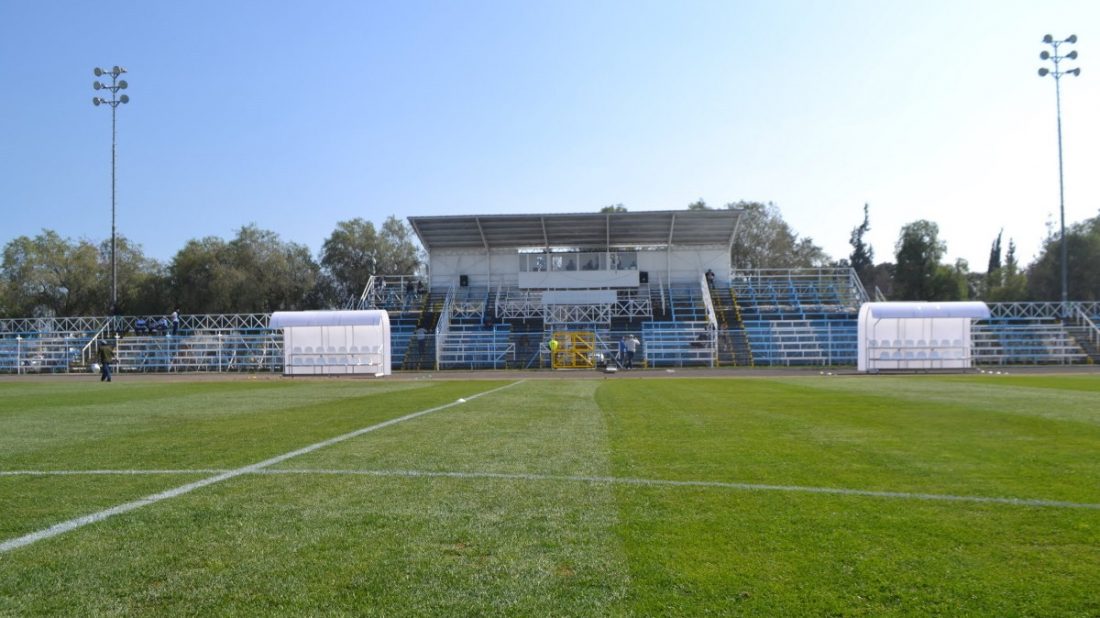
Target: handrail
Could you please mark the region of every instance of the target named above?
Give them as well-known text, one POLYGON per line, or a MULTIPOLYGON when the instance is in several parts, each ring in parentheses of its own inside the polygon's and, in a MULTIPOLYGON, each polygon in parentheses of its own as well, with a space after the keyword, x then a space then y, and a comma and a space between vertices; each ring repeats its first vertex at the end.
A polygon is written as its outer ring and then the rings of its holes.
POLYGON ((708 330, 707 337, 709 348, 713 351, 710 366, 713 367, 717 365, 717 356, 718 352, 717 339, 718 324, 717 317, 711 294, 711 288, 709 283, 706 278, 705 274, 700 274, 700 283, 707 315, 708 330))
POLYGON ((1100 328, 1084 311, 1080 306, 1075 306, 1075 318, 1078 324, 1087 329, 1090 342, 1095 346, 1100 348, 1100 328))
POLYGON ((90 358, 90 350, 93 345, 98 342, 104 331, 106 331, 111 324, 111 320, 108 320, 93 334, 88 343, 84 345, 80 351, 80 357, 83 363, 87 364, 90 358))
POLYGON ((857 292, 859 304, 862 304, 868 302, 870 298, 859 276, 853 268, 848 268, 850 285, 854 287, 857 292))
POLYGON ((363 309, 367 307, 370 298, 372 297, 375 284, 375 276, 371 275, 357 301, 353 298, 349 305, 348 309, 363 309))
POLYGON ((450 329, 450 322, 455 293, 455 285, 452 283, 448 290, 444 301, 444 305, 438 317, 435 332, 435 370, 439 371, 439 360, 445 344, 445 338, 450 329))

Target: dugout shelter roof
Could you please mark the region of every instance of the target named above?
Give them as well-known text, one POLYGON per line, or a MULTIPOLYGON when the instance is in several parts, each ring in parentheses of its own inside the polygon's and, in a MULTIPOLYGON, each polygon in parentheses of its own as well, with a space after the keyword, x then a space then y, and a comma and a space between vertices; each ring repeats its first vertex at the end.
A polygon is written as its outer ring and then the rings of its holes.
POLYGON ((650 211, 603 213, 468 215, 409 217, 409 221, 424 249, 504 249, 536 247, 578 247, 582 248, 654 246, 731 245, 736 234, 742 213, 739 209, 713 210, 650 211))

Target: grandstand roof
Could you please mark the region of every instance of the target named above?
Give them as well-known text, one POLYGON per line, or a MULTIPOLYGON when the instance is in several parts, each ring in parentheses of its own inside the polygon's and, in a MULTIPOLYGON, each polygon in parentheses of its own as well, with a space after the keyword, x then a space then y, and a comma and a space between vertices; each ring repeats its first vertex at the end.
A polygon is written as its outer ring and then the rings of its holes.
POLYGON ((730 245, 737 231, 742 210, 725 210, 665 211, 563 214, 500 215, 471 215, 408 217, 424 248, 481 249, 536 247, 612 247, 690 245, 730 245))

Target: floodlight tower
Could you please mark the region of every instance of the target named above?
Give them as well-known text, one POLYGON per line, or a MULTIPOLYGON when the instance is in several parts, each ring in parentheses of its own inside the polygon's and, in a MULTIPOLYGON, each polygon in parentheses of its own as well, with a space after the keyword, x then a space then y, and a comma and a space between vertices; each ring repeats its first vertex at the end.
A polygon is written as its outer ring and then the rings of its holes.
POLYGON ((117 272, 116 249, 116 116, 116 110, 119 104, 125 104, 129 102, 129 97, 125 94, 118 95, 118 91, 128 88, 127 80, 118 80, 119 76, 127 72, 125 68, 115 65, 108 71, 98 67, 94 68, 94 76, 99 77, 106 75, 112 77, 109 85, 96 80, 93 84, 94 90, 110 90, 112 99, 107 99, 97 96, 93 98, 93 104, 97 107, 102 104, 110 105, 112 113, 112 171, 111 194, 111 309, 112 317, 117 311, 117 272))
POLYGON ((1044 66, 1038 70, 1039 77, 1043 77, 1049 75, 1053 76, 1056 86, 1056 100, 1060 203, 1061 285, 1062 317, 1067 317, 1068 307, 1068 253, 1065 226, 1062 138, 1062 127, 1060 109, 1060 78, 1064 75, 1080 76, 1080 68, 1064 69, 1060 68, 1060 62, 1064 60, 1075 60, 1078 56, 1077 51, 1073 50, 1063 55, 1059 53, 1059 46, 1067 43, 1072 45, 1078 41, 1076 35, 1071 35, 1063 40, 1055 40, 1052 35, 1046 34, 1041 42, 1052 46, 1053 53, 1043 50, 1040 54, 1041 60, 1050 60, 1053 64, 1053 71, 1044 66))

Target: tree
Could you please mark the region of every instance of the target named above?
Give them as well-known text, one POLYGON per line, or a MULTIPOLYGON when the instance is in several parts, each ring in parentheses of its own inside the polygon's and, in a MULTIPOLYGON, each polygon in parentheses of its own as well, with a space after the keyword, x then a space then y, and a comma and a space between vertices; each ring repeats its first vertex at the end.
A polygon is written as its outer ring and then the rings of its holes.
POLYGON ((192 313, 252 313, 304 309, 314 306, 321 268, 314 261, 307 247, 291 242, 283 242, 276 233, 248 225, 239 229, 236 238, 228 242, 216 237, 190 241, 173 259, 169 268, 174 296, 185 311, 192 313))
POLYGON ((828 264, 829 258, 821 248, 814 244, 811 237, 800 238, 782 218, 778 207, 771 203, 747 202, 728 203, 725 208, 742 210, 742 218, 731 249, 731 259, 733 267, 739 269, 784 268, 803 268, 820 267, 828 264))
POLYGON ((621 203, 605 206, 599 210, 600 213, 616 213, 627 212, 627 208, 621 203))
POLYGON ((711 209, 706 203, 703 198, 699 198, 698 200, 689 204, 687 208, 689 210, 695 211, 698 210, 709 210, 711 209))
POLYGON ((958 300, 967 297, 966 273, 968 269, 965 261, 961 260, 953 267, 940 265, 940 261, 946 251, 946 244, 938 239, 938 224, 925 220, 919 220, 903 226, 896 245, 896 260, 894 293, 902 300, 958 300))
POLYGON ((987 274, 992 273, 1000 269, 1002 265, 1001 261, 1003 228, 1002 227, 992 245, 987 270, 987 274))
MULTIPOLYGON (((1095 265, 1100 264, 1100 215, 1093 218, 1068 226, 1066 230, 1067 252, 1067 278, 1069 297, 1074 300, 1089 301, 1100 300, 1100 269, 1095 265)), ((1029 297, 1034 300, 1061 301, 1061 239, 1052 232, 1048 232, 1039 256, 1027 269, 1027 287, 1029 297)))
POLYGON ((1003 229, 1000 230, 991 247, 986 273, 982 280, 980 288, 980 293, 982 298, 988 298, 994 289, 1000 286, 1003 281, 1003 275, 1001 263, 1003 229))
MULTIPOLYGON (((117 289, 119 310, 123 313, 135 315, 166 313, 171 311, 173 302, 170 278, 166 266, 157 260, 146 257, 140 244, 134 243, 124 236, 119 235, 116 239, 117 289)), ((98 259, 101 270, 107 277, 105 285, 108 289, 110 285, 110 239, 98 243, 98 259)))
POLYGON ((402 221, 391 214, 383 224, 379 235, 380 255, 378 266, 381 274, 390 275, 415 275, 420 268, 421 262, 419 249, 413 239, 411 229, 402 221))
POLYGON ((379 238, 373 223, 360 218, 338 222, 335 229, 322 245, 320 264, 329 276, 338 298, 345 299, 359 293, 372 275, 377 272, 379 238))
POLYGON ((849 264, 859 277, 865 288, 870 288, 872 284, 874 264, 874 249, 864 242, 864 236, 870 230, 869 221, 869 204, 864 204, 864 217, 862 223, 851 231, 850 243, 853 248, 849 258, 849 264))
POLYGON ((999 302, 1022 301, 1027 299, 1027 278, 1024 272, 1020 269, 1016 255, 1016 248, 1014 240, 1010 238, 1004 264, 1000 271, 999 283, 991 288, 986 296, 986 300, 992 302, 999 302))
POLYGON ((376 274, 397 275, 412 275, 418 271, 421 263, 418 249, 412 238, 411 232, 405 223, 391 215, 385 222, 379 234, 372 223, 361 218, 338 222, 336 228, 324 243, 321 252, 321 264, 328 276, 337 299, 345 299, 358 295, 371 276, 376 274))
POLYGON ((10 317, 33 316, 66 316, 104 314, 108 296, 104 284, 105 276, 97 261, 97 249, 89 240, 74 241, 60 237, 54 230, 45 230, 34 238, 22 236, 12 240, 5 246, 0 271, 0 281, 4 289, 6 308, 10 317))

